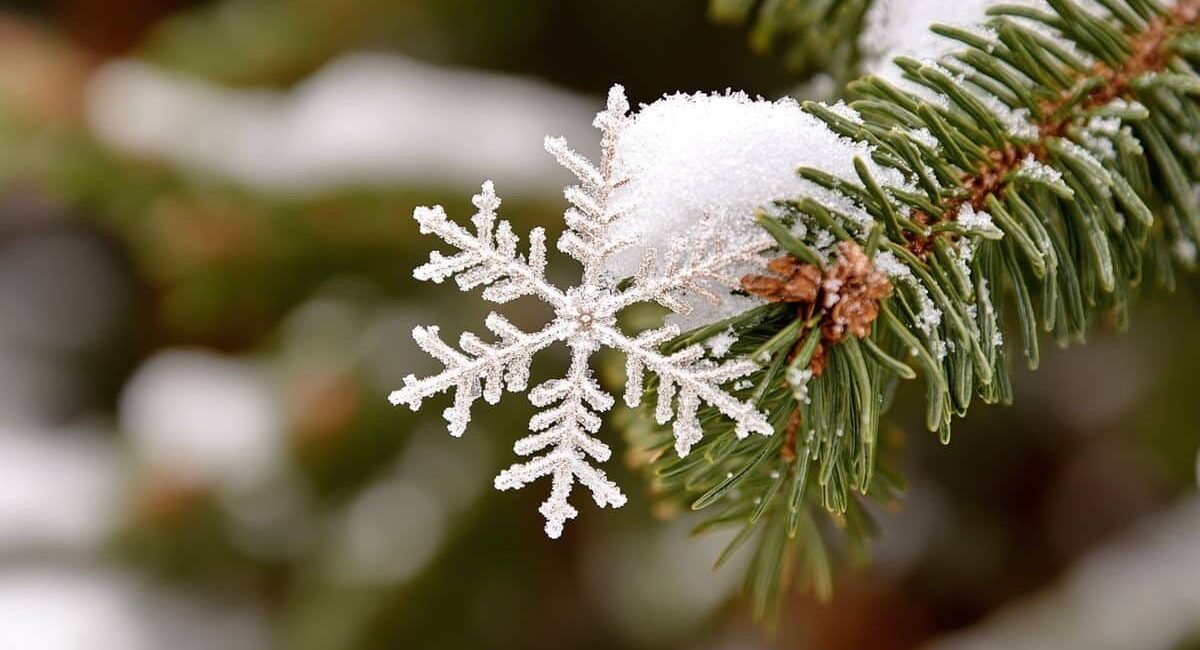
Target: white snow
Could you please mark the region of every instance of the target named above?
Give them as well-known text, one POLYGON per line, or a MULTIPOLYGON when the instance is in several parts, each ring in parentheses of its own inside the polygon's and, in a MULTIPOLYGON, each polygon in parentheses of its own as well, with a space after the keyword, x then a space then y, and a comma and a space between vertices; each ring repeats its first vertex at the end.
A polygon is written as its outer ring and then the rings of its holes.
MULTIPOLYGON (((884 186, 911 188, 900 172, 873 164, 870 146, 838 136, 792 100, 766 101, 736 91, 722 94, 674 94, 640 108, 617 141, 616 162, 628 179, 614 194, 616 209, 622 213, 613 229, 637 243, 610 259, 607 268, 619 277, 634 274, 647 247, 663 249, 679 236, 693 233, 702 217, 709 217, 714 231, 739 245, 762 235, 754 220, 757 210, 779 199, 810 197, 846 214, 854 222, 847 225, 852 231, 867 232, 874 221, 867 212, 842 196, 800 178, 795 172, 799 166, 814 167, 858 185, 854 159, 862 158, 877 181, 884 186)), ((758 302, 750 299, 737 299, 724 292, 721 303, 712 307, 690 299, 694 313, 671 321, 686 329, 741 313, 758 302)), ((831 108, 850 118, 852 111, 844 106, 831 108)))
POLYGON ((797 401, 804 403, 809 403, 808 384, 815 374, 808 368, 788 368, 785 379, 792 388, 794 396, 797 401))
POLYGON ((934 34, 928 27, 936 23, 970 28, 984 20, 986 9, 998 0, 875 0, 866 14, 864 28, 859 37, 859 45, 863 54, 865 71, 895 81, 901 79, 901 70, 892 64, 894 57, 905 56, 922 61, 933 62, 963 47, 960 43, 934 34))
MULTIPOLYGON (((958 41, 940 36, 930 31, 930 25, 941 24, 967 29, 991 41, 995 40, 994 35, 983 25, 988 8, 1001 4, 1025 5, 1045 10, 1049 8, 1043 0, 874 0, 864 19, 864 28, 859 37, 859 45, 863 55, 863 71, 902 84, 902 71, 892 63, 893 59, 903 56, 926 62, 933 63, 965 47, 958 41)), ((1080 3, 1084 8, 1094 12, 1101 8, 1094 0, 1084 0, 1080 3)), ((1026 20, 1023 24, 1040 29, 1039 25, 1026 20)), ((1059 42, 1062 46, 1070 49, 1070 44, 1059 42)))
POLYGON ((1022 162, 1018 170, 1019 174, 1045 183, 1054 184, 1060 183, 1062 178, 1061 172, 1036 160, 1031 152, 1022 162))
POLYGON ((994 223, 991 215, 985 211, 976 211, 970 203, 962 203, 956 217, 957 223, 965 229, 969 231, 983 233, 997 233, 1001 232, 994 223))
POLYGON ((726 356, 731 348, 737 341, 736 335, 732 327, 730 327, 708 339, 705 343, 713 357, 718 358, 726 356))

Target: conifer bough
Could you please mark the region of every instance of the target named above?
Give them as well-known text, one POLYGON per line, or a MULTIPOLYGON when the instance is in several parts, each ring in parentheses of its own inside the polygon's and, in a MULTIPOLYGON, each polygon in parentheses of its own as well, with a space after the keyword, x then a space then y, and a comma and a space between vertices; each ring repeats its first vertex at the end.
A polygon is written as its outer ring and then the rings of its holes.
MULTIPOLYGON (((741 94, 669 96, 632 114, 619 86, 595 123, 603 134, 601 164, 596 168, 552 137, 546 146, 580 181, 564 193, 571 204, 559 248, 584 266, 581 286, 563 291, 545 281, 545 235, 537 228, 523 257, 490 184, 476 198, 475 235, 449 220, 440 208, 416 210, 423 231, 440 237, 459 251, 450 258, 435 252, 417 277, 437 281, 454 277, 463 290, 485 285, 484 298, 499 303, 531 294, 554 306, 556 316, 542 331, 524 333, 496 314, 486 321, 497 343, 464 334, 458 351, 440 340, 436 328, 417 328, 417 342, 445 364, 446 371, 421 380, 411 376, 391 398, 414 408, 436 393, 454 390, 455 404, 445 412, 453 434, 464 433, 473 401, 525 390, 531 356, 554 341, 572 349, 568 374, 529 391, 538 413, 516 452, 542 455, 500 473, 497 488, 516 488, 543 476, 552 478, 551 495, 541 509, 552 537, 578 512, 566 500, 576 481, 588 487, 599 505, 621 506, 626 497, 594 464, 611 454, 597 437, 601 414, 614 404, 593 377, 588 358, 602 346, 627 355, 627 404, 653 404, 654 418, 628 411, 624 427, 633 445, 663 451, 647 466, 658 498, 712 514, 697 530, 727 525, 741 526, 718 565, 753 538, 756 545, 746 582, 759 614, 773 610, 792 575, 825 596, 831 591, 831 543, 821 513, 833 516, 850 557, 862 556, 873 529, 865 501, 894 499, 901 486, 878 428, 898 381, 923 376, 926 426, 949 443, 953 417, 964 415, 975 397, 990 403, 1012 402, 1009 368, 1018 336, 1028 365, 1036 367, 1043 333, 1062 345, 1081 340, 1100 317, 1126 327, 1132 300, 1152 281, 1173 289, 1176 271, 1194 266, 1199 235, 1200 80, 1191 63, 1200 57, 1200 1, 1095 0, 1086 8, 1068 0, 990 6, 985 25, 932 28, 959 48, 938 60, 896 59, 903 78, 867 77, 849 84, 850 105, 754 101, 741 94), (692 319, 627 335, 617 313, 649 301, 692 319), (749 218, 744 206, 761 204, 763 190, 790 192, 749 218), (779 161, 810 161, 791 178, 773 173, 779 161), (718 305, 717 310, 696 310, 696 296, 718 305)), ((809 21, 831 3, 787 3, 809 21)))
MULTIPOLYGON (((1083 340, 1093 322, 1110 315, 1119 328, 1127 326, 1131 302, 1149 281, 1173 289, 1177 270, 1194 267, 1200 219, 1196 188, 1200 171, 1200 80, 1192 65, 1200 55, 1200 1, 1186 0, 1164 5, 1146 0, 1098 0, 1093 11, 1066 0, 1048 0, 1044 6, 994 5, 983 27, 933 26, 934 31, 961 44, 956 53, 937 61, 896 60, 905 76, 898 84, 873 76, 850 83, 851 110, 808 102, 804 108, 845 137, 871 145, 873 162, 914 180, 918 190, 883 186, 859 160, 858 183, 806 167, 798 173, 864 207, 876 224, 864 233, 829 203, 803 196, 781 202, 759 217, 781 249, 804 261, 829 260, 817 240, 825 231, 862 245, 894 284, 868 337, 822 346, 819 311, 799 320, 788 304, 766 306, 708 329, 731 328, 739 334, 733 352, 748 352, 766 363, 756 380, 755 396, 787 435, 738 441, 727 435, 708 435, 694 458, 659 458, 651 466, 656 489, 663 497, 714 513, 698 530, 724 525, 742 526, 718 564, 752 538, 757 543, 746 584, 759 614, 771 611, 793 575, 827 597, 831 589, 830 542, 817 518, 820 512, 833 514, 851 559, 861 555, 873 529, 862 499, 892 500, 901 484, 880 452, 879 415, 887 408, 897 380, 913 376, 909 361, 924 375, 927 427, 949 443, 952 418, 965 413, 974 396, 990 403, 1011 403, 1010 356, 1002 325, 1015 322, 1028 366, 1037 367, 1041 334, 1048 333, 1061 345, 1083 340), (805 370, 818 347, 825 347, 821 376, 805 370), (794 223, 822 224, 796 237, 794 223)), ((655 434, 643 431, 634 438, 652 442, 655 434)))

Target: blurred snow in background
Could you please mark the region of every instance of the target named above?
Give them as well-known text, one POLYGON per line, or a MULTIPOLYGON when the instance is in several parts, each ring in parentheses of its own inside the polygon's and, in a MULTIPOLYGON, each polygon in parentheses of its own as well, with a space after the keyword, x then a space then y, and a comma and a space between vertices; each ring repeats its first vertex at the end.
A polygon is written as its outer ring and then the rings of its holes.
POLYGON ((1180 647, 1195 631, 1200 612, 1200 501, 1192 497, 1163 514, 1150 518, 1130 532, 1081 560, 1057 586, 1007 607, 971 629, 953 635, 930 646, 928 650, 1118 650, 1180 647))
POLYGON ((119 408, 120 425, 134 448, 134 454, 148 471, 168 476, 181 484, 225 488, 239 493, 277 474, 283 465, 283 413, 265 372, 251 363, 197 350, 165 350, 146 361, 127 383, 119 408))
POLYGON ((93 550, 108 539, 119 521, 121 492, 123 488, 123 467, 115 444, 93 431, 0 429, 0 553, 52 550, 74 552, 93 550))
POLYGON ((9 650, 164 650, 264 650, 269 647, 268 627, 254 605, 235 599, 209 601, 177 594, 139 582, 133 576, 111 569, 87 567, 49 567, 35 566, 0 568, 0 647, 9 650))
MULTIPOLYGON (((457 441, 384 408, 383 395, 425 359, 407 343, 412 325, 435 320, 425 312, 461 313, 461 305, 423 303, 359 276, 339 277, 304 295, 263 341, 218 352, 147 336, 136 312, 149 289, 128 269, 130 252, 57 212, 51 219, 7 196, 0 208, 0 493, 0 650, 265 650, 274 646, 279 603, 260 602, 240 592, 164 586, 158 576, 117 567, 109 547, 129 526, 146 494, 180 482, 212 498, 235 550, 266 564, 271 587, 277 567, 289 561, 299 578, 351 591, 407 590, 455 544, 455 534, 486 517, 480 510, 494 466, 488 434, 457 441), (354 489, 323 502, 297 459, 309 450, 328 456, 329 440, 354 429, 359 417, 385 422, 388 440, 402 440, 370 475, 353 475, 354 489), (105 354, 120 347, 125 366, 108 369, 105 354)), ((601 101, 526 78, 430 66, 399 55, 346 54, 289 89, 223 87, 125 58, 99 67, 86 86, 88 134, 119 153, 227 180, 240 187, 299 196, 358 186, 410 189, 474 188, 487 177, 514 194, 557 196, 566 176, 542 149, 543 134, 564 135, 585 155, 594 156, 598 138, 590 123, 601 101)), ((491 527, 444 565, 479 560, 470 579, 497 584, 502 598, 464 603, 450 615, 481 609, 487 630, 499 626, 491 605, 517 603, 572 570, 584 574, 581 603, 550 604, 605 621, 605 629, 636 647, 672 646, 717 627, 712 618, 735 592, 744 554, 717 573, 706 570, 726 540, 719 535, 688 539, 686 522, 646 522, 644 503, 613 527, 582 530, 577 544, 517 550, 493 544, 491 527)), ((1179 643, 1200 618, 1200 506, 1192 499, 1087 560, 1058 584, 1017 601, 1001 613, 932 647, 936 650, 990 648, 1168 648, 1179 643)), ((1115 438, 1130 412, 1139 410, 1169 361, 1154 333, 1118 349, 1103 342, 1075 351, 1017 384, 1020 428, 1047 423, 1086 436, 1115 438)), ((680 206, 703 210, 706 192, 736 193, 742 210, 796 184, 795 176, 764 157, 749 175, 729 170, 789 130, 747 131, 745 123, 725 118, 725 148, 697 149, 697 124, 651 113, 643 125, 671 137, 673 157, 658 169, 662 203, 641 206, 647 223, 680 206), (775 189, 761 195, 766 175, 775 189)), ((897 583, 918 573, 954 521, 957 494, 916 471, 904 512, 884 514, 874 573, 897 583)), ((969 25, 982 18, 989 0, 876 0, 864 45, 884 73, 883 58, 903 54, 936 59, 954 45, 917 27, 922 20, 969 25)), ((758 632, 736 627, 704 650, 762 648, 758 632)), ((1004 438, 990 453, 993 459, 1029 452, 1004 438)), ((824 99, 834 90, 827 76, 803 90, 824 99)), ((959 460, 973 426, 966 422, 951 454, 959 460)), ((386 599, 420 601, 426 593, 414 589, 386 599)), ((798 623, 819 626, 829 609, 798 623)), ((494 418, 494 433, 508 434, 504 418, 494 418)), ((473 591, 455 583, 453 601, 473 591)), ((966 554, 988 557, 986 548, 971 546, 966 554)), ((1097 508, 1116 509, 1088 492, 1097 508)))
POLYGON ((224 176, 253 187, 283 192, 316 193, 333 186, 389 185, 475 186, 490 177, 501 190, 520 193, 556 191, 564 175, 541 145, 545 134, 563 135, 589 153, 598 148, 591 125, 598 103, 542 82, 499 74, 439 68, 397 55, 353 54, 334 60, 308 80, 285 92, 229 89, 174 75, 132 60, 109 63, 95 75, 88 91, 88 119, 97 137, 116 149, 224 176))

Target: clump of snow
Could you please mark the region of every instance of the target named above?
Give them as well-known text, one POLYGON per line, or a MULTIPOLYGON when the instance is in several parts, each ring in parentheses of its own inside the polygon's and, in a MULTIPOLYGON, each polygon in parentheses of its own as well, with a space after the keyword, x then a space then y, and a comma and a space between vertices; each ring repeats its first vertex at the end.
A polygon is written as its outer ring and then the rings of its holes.
POLYGON ((940 361, 944 359, 948 354, 954 351, 955 347, 954 343, 951 341, 946 341, 938 340, 933 342, 933 346, 932 351, 936 359, 940 361))
MULTIPOLYGON (((1024 5, 1046 11, 1050 8, 1044 0, 875 0, 865 16, 864 27, 859 39, 865 71, 895 82, 902 82, 902 71, 891 63, 895 57, 905 56, 922 61, 935 62, 965 47, 961 42, 935 34, 929 28, 935 24, 949 25, 971 31, 989 41, 996 41, 995 34, 984 25, 989 7, 1004 4, 1024 5)), ((1094 0, 1083 0, 1079 5, 1094 13, 1103 13, 1103 7, 1094 0)), ((1072 48, 1070 43, 1060 41, 1059 45, 1083 60, 1087 58, 1072 48)), ((1047 27, 1033 21, 1021 21, 1039 31, 1049 31, 1047 27)))
POLYGON ((986 233, 997 233, 1001 232, 995 225, 990 214, 984 211, 976 211, 970 203, 965 203, 961 205, 956 217, 956 222, 966 230, 975 232, 986 233))
POLYGON ((736 335, 732 327, 728 328, 707 340, 705 344, 708 348, 713 357, 720 358, 726 356, 729 352, 731 348, 738 340, 736 335))
POLYGON ((808 388, 808 384, 815 374, 809 368, 789 368, 785 377, 786 380, 793 390, 794 399, 802 403, 810 403, 808 388))
POLYGON ((919 143, 930 149, 939 150, 941 146, 940 143, 932 133, 926 128, 918 129, 905 129, 906 134, 919 143))
POLYGON ((1036 160, 1033 154, 1029 153, 1018 168, 1018 174, 1022 176, 1049 184, 1056 184, 1061 182, 1062 177, 1061 172, 1036 160))
POLYGON ((894 57, 905 56, 924 61, 935 61, 961 48, 961 44, 933 33, 928 27, 937 23, 969 28, 983 22, 987 7, 997 4, 996 0, 875 0, 866 14, 864 28, 859 38, 859 45, 863 54, 866 71, 894 81, 901 79, 901 69, 891 64, 894 57))
MULTIPOLYGON (((628 180, 617 189, 613 198, 620 216, 612 229, 637 243, 609 261, 608 270, 618 277, 634 275, 647 248, 663 250, 681 235, 690 234, 706 215, 719 234, 734 246, 762 236, 762 229, 754 222, 756 211, 777 199, 811 197, 848 216, 850 230, 866 233, 874 222, 864 209, 844 197, 803 179, 795 173, 799 166, 813 167, 857 184, 854 160, 862 157, 881 186, 911 187, 899 171, 873 164, 870 147, 839 136, 789 98, 776 101, 756 99, 738 91, 721 94, 674 94, 644 106, 634 115, 617 142, 615 163, 628 180)), ((671 321, 686 329, 743 312, 758 301, 724 292, 721 304, 713 309, 697 299, 691 315, 671 321)), ((832 109, 850 118, 852 111, 843 105, 832 109)))
POLYGON ((1000 232, 994 223, 990 214, 985 211, 977 211, 968 203, 964 203, 960 208, 956 216, 956 222, 966 230, 977 232, 1000 232))
POLYGON ((1082 131, 1081 138, 1085 146, 1103 160, 1116 160, 1116 149, 1112 139, 1120 132, 1122 122, 1120 118, 1115 116, 1106 117, 1092 116, 1082 131))
POLYGON ((1039 137, 1039 131, 1036 125, 1032 122, 1030 112, 1024 108, 1013 109, 994 95, 978 90, 975 95, 997 118, 1008 134, 1013 137, 1033 140, 1039 137))
POLYGON ((835 103, 828 106, 829 110, 835 114, 851 122, 858 124, 862 124, 862 118, 860 114, 840 99, 835 103))

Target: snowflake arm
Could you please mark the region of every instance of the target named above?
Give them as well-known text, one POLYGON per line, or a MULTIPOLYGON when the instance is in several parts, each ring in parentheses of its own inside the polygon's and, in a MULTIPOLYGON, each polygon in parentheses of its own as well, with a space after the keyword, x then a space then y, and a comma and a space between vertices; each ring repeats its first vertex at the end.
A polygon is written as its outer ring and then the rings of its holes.
POLYGON ((614 86, 609 95, 606 110, 599 113, 592 124, 602 132, 600 166, 594 165, 584 157, 571 149, 563 137, 546 137, 544 147, 561 165, 575 176, 580 184, 565 187, 564 196, 572 206, 563 214, 567 229, 557 243, 559 250, 571 256, 583 265, 583 285, 594 285, 605 278, 604 262, 613 255, 633 243, 631 238, 614 237, 609 227, 622 216, 608 201, 612 193, 627 180, 615 166, 615 149, 621 130, 627 125, 629 105, 622 87, 614 86))
POLYGON ((625 402, 632 407, 639 405, 643 394, 643 377, 646 369, 659 376, 658 399, 655 412, 658 423, 665 424, 674 418, 673 431, 679 456, 687 456, 692 445, 702 438, 702 428, 696 412, 702 403, 707 403, 735 422, 737 436, 742 439, 753 433, 770 436, 775 431, 764 415, 750 402, 739 400, 720 387, 758 370, 758 364, 744 358, 718 363, 704 357, 704 346, 695 345, 666 356, 657 350, 660 344, 680 334, 677 328, 669 326, 646 332, 632 338, 613 328, 602 328, 602 336, 606 345, 624 352, 627 357, 625 402))
POLYGON ((711 231, 708 220, 703 218, 697 228, 701 232, 699 236, 678 238, 670 248, 663 268, 659 268, 654 250, 647 251, 629 289, 614 297, 622 307, 643 302, 655 302, 679 314, 691 313, 692 306, 680 297, 687 294, 695 295, 712 304, 719 304, 722 300, 710 287, 714 285, 739 288, 739 282, 733 271, 742 268, 757 268, 767 263, 760 254, 774 245, 769 237, 759 238, 739 246, 729 247, 724 237, 711 231))
POLYGON ((597 505, 619 507, 625 503, 626 497, 604 472, 589 463, 588 456, 598 462, 607 461, 611 455, 610 447, 593 436, 603 423, 599 415, 612 407, 614 399, 600 388, 589 367, 590 348, 573 345, 571 365, 566 378, 547 381, 530 391, 529 399, 536 406, 544 409, 530 420, 530 430, 536 432, 520 440, 513 447, 519 455, 530 455, 549 448, 548 452, 526 462, 514 464, 496 477, 494 484, 498 490, 518 489, 546 475, 552 475, 552 493, 539 509, 546 519, 545 531, 550 538, 557 538, 561 535, 565 521, 575 518, 579 512, 566 501, 576 480, 589 489, 597 505))
POLYGON ((421 380, 410 374, 404 378, 404 387, 389 394, 389 401, 394 405, 406 404, 415 412, 424 399, 452 388, 456 391, 453 405, 443 412, 450 434, 457 437, 463 434, 470 419, 470 407, 481 395, 490 405, 498 402, 505 386, 512 392, 522 392, 527 385, 532 355, 565 337, 566 329, 561 323, 553 322, 537 333, 528 334, 515 327, 502 316, 492 312, 484 323, 501 340, 499 345, 486 343, 473 334, 465 332, 460 339, 461 352, 448 345, 440 338, 438 326, 414 327, 413 336, 418 346, 444 364, 446 370, 421 380))
POLYGON ((431 253, 429 261, 414 271, 414 278, 439 283, 450 277, 455 277, 460 290, 467 291, 479 286, 487 286, 482 295, 487 300, 501 304, 526 295, 535 295, 556 307, 566 304, 563 292, 545 280, 546 253, 544 229, 536 228, 530 232, 530 252, 527 260, 517 254, 518 239, 507 220, 496 223, 496 210, 501 203, 490 180, 482 184, 481 192, 471 199, 478 210, 472 219, 478 231, 474 234, 449 219, 441 206, 419 207, 413 212, 423 234, 433 234, 461 251, 448 257, 436 251, 431 253))

